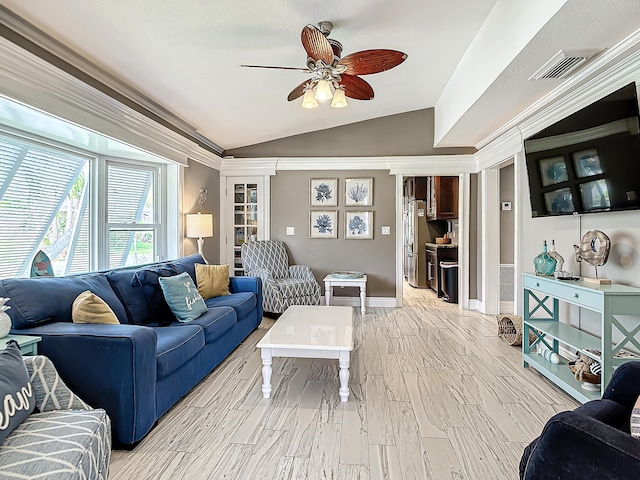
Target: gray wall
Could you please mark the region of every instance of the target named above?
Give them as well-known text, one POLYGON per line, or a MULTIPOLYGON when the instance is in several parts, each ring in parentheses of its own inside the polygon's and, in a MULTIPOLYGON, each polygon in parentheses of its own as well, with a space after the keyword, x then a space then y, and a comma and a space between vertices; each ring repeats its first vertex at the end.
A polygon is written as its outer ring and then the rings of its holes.
MULTIPOLYGON (((183 183, 183 194, 182 201, 184 214, 201 212, 205 213, 212 213, 214 222, 214 237, 204 239, 203 255, 210 264, 219 264, 219 256, 221 231, 219 221, 220 178, 219 171, 194 161, 190 160, 188 168, 184 168, 183 183), (200 210, 198 205, 199 191, 201 187, 207 189, 207 200, 205 206, 200 210)), ((183 238, 183 249, 184 255, 189 255, 197 252, 197 244, 196 239, 188 238, 183 238)), ((186 227, 183 216, 183 230, 186 235, 186 227)))
POLYGON ((512 203, 512 210, 504 211, 506 210, 500 210, 500 264, 514 264, 514 227, 515 219, 514 210, 515 206, 514 191, 514 164, 511 165, 501 168, 499 172, 500 176, 500 201, 505 202, 507 201, 512 203))
POLYGON ((481 272, 480 263, 480 247, 478 233, 480 226, 479 208, 480 203, 478 174, 470 174, 470 200, 469 223, 469 298, 472 299, 477 299, 481 298, 481 287, 480 276, 481 272))
POLYGON ((309 133, 293 136, 249 146, 226 150, 222 155, 240 158, 281 157, 313 157, 364 156, 374 157, 382 156, 466 154, 475 153, 475 148, 468 147, 456 148, 434 148, 434 108, 429 108, 355 123, 309 133))
MULTIPOLYGON (((366 273, 368 277, 367 297, 395 297, 395 205, 396 199, 395 178, 386 171, 374 170, 342 171, 322 171, 282 171, 271 177, 271 239, 284 241, 287 247, 290 264, 305 264, 311 267, 318 282, 324 287, 322 280, 325 275, 334 271, 354 270, 366 273), (344 207, 344 179, 355 177, 373 177, 373 186, 374 198, 372 207, 344 207), (373 210, 374 236, 373 240, 345 240, 345 211, 373 210), (309 207, 309 182, 310 178, 338 178, 338 207, 309 207), (338 210, 338 239, 309 239, 309 211, 313 210, 338 210), (381 226, 390 226, 390 235, 381 235, 381 226), (295 236, 286 236, 286 227, 295 227, 295 236)), ((334 295, 358 295, 357 290, 334 288, 334 295)))

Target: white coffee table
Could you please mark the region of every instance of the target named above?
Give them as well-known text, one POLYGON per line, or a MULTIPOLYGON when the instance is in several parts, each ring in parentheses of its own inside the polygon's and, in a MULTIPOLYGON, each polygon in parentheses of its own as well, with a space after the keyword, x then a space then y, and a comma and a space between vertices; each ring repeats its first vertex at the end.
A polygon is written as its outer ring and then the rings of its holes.
POLYGON ((331 303, 332 293, 332 289, 334 286, 347 287, 359 287, 360 291, 361 313, 366 314, 366 305, 365 307, 366 296, 367 274, 359 278, 335 278, 332 274, 328 274, 323 280, 325 284, 325 302, 328 307, 331 303))
POLYGON ((269 398, 271 394, 272 357, 283 357, 338 359, 340 384, 339 392, 342 402, 347 402, 349 395, 348 381, 349 377, 350 353, 353 349, 353 311, 351 307, 339 306, 290 306, 280 317, 257 345, 261 350, 263 382, 262 388, 263 398, 269 398))

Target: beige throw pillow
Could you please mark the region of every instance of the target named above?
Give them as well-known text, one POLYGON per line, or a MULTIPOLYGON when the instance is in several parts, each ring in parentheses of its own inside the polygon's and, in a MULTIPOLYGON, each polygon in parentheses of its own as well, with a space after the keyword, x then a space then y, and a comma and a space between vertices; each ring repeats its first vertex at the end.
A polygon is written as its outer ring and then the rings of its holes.
POLYGON ((640 397, 638 397, 632 411, 630 422, 630 431, 632 436, 636 438, 640 439, 640 397))
POLYGON ((88 290, 81 293, 74 301, 72 307, 72 319, 74 323, 110 324, 118 324, 120 323, 113 311, 106 302, 92 292, 88 290))
POLYGON ((195 264, 196 280, 198 291, 204 299, 230 294, 229 287, 229 265, 215 265, 195 264))

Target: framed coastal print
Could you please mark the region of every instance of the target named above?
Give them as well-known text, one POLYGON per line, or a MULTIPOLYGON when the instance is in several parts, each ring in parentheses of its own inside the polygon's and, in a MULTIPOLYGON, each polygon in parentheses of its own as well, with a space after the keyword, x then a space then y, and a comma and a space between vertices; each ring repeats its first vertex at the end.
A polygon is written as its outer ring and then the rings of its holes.
POLYGON ((309 238, 337 238, 337 223, 338 211, 331 211, 319 210, 317 211, 310 211, 310 227, 309 238))
POLYGON ((345 214, 345 239, 373 239, 373 211, 347 211, 345 214))
POLYGON ((352 178, 350 179, 345 179, 345 206, 373 206, 373 178, 352 178))
POLYGON ((567 181, 568 177, 567 167, 563 156, 558 156, 556 157, 541 159, 539 162, 542 184, 546 186, 567 181))
POLYGON ((338 178, 324 178, 322 179, 310 179, 310 206, 337 206, 337 192, 338 178))

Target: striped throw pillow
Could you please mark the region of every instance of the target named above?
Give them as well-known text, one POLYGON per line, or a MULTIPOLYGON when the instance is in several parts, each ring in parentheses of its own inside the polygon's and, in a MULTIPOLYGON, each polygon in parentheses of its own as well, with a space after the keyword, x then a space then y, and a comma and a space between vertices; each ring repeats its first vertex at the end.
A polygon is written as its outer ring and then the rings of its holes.
POLYGON ((632 411, 630 423, 630 427, 631 435, 636 438, 640 439, 640 397, 638 397, 632 411))

